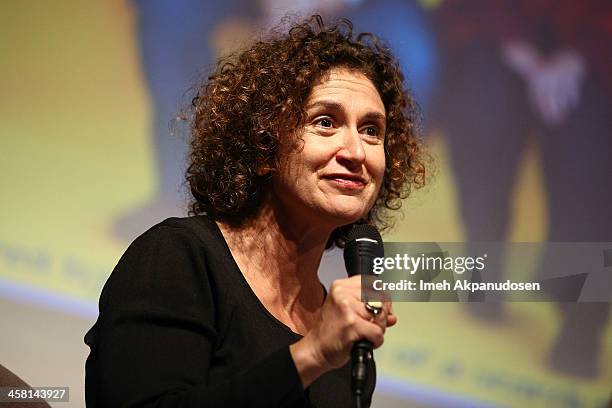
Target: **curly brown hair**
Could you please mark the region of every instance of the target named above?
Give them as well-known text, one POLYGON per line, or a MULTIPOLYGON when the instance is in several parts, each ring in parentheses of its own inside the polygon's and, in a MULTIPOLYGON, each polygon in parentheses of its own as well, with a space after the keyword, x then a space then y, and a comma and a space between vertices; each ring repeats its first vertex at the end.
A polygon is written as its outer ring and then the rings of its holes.
MULTIPOLYGON (((361 222, 371 223, 383 230, 393 225, 389 210, 399 210, 403 198, 408 196, 413 186, 420 187, 425 184, 425 169, 421 144, 417 134, 415 102, 403 86, 403 77, 396 59, 377 37, 367 32, 353 37, 351 21, 344 19, 326 26, 321 16, 315 15, 283 32, 279 29, 273 30, 270 37, 220 60, 215 71, 201 87, 192 102, 193 123, 191 149, 186 177, 193 197, 190 207, 190 214, 208 214, 211 218, 239 227, 257 214, 270 187, 272 174, 278 170, 281 159, 296 146, 291 136, 304 126, 306 119, 305 104, 314 85, 333 68, 345 68, 361 72, 374 84, 380 95, 387 113, 384 144, 386 161, 384 180, 375 204, 361 222)), ((330 242, 342 235, 338 229, 330 238, 330 242)))

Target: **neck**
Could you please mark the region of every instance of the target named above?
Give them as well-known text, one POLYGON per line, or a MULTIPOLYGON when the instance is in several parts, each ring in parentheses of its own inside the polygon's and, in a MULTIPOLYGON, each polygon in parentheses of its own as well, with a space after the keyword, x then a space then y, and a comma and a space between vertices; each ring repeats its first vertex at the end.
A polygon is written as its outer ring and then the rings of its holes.
POLYGON ((331 227, 307 225, 299 222, 299 217, 287 216, 272 204, 268 202, 256 218, 243 227, 234 228, 222 223, 219 226, 243 274, 264 305, 286 312, 289 319, 295 314, 314 313, 323 303, 323 293, 317 273, 327 240, 332 231, 331 227))

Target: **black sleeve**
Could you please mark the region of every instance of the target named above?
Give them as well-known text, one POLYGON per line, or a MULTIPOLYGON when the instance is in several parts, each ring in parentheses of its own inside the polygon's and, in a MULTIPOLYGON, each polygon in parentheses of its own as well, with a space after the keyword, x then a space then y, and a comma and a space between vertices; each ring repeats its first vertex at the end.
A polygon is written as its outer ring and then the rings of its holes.
POLYGON ((87 390, 95 396, 97 408, 108 407, 270 407, 301 406, 307 403, 288 345, 222 383, 207 385, 208 370, 217 337, 215 305, 219 294, 212 290, 207 274, 205 255, 196 237, 187 229, 169 226, 157 226, 137 239, 122 257, 105 286, 100 301, 101 310, 96 337, 96 368, 94 390, 87 390))

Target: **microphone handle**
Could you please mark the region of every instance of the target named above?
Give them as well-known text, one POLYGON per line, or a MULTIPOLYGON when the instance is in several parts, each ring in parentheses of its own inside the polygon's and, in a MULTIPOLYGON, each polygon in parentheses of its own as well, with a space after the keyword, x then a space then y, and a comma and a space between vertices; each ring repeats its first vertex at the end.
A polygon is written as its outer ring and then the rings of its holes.
MULTIPOLYGON (((374 366, 373 353, 373 344, 367 340, 360 340, 354 343, 351 353, 352 369, 352 388, 356 401, 356 408, 368 408, 371 398, 371 387, 368 387, 370 367, 374 366)), ((375 374, 375 369, 373 371, 375 374)))
MULTIPOLYGON (((370 404, 375 382, 376 372, 373 354, 373 345, 369 340, 362 339, 355 342, 351 351, 352 388, 355 399, 355 404, 356 408, 368 408, 370 404), (370 373, 373 378, 369 379, 370 373)), ((383 256, 379 252, 379 247, 366 242, 357 243, 353 241, 347 244, 344 251, 344 258, 347 269, 348 276, 361 275, 371 275, 374 257, 383 256)))

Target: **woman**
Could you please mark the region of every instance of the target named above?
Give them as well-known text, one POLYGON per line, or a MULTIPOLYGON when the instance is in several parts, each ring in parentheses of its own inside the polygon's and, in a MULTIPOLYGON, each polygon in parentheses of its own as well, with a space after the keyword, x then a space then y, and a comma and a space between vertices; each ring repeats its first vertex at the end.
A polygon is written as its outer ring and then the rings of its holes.
POLYGON ((362 35, 353 40, 348 20, 327 28, 317 15, 283 34, 278 33, 221 63, 193 101, 193 141, 187 177, 193 195, 192 218, 165 220, 138 238, 125 252, 101 293, 99 319, 84 339, 91 349, 86 368, 86 398, 88 407, 271 407, 300 406, 335 407, 352 406, 348 365, 350 350, 356 340, 367 339, 379 348, 386 328, 397 322, 387 302, 380 314, 372 315, 360 300, 360 281, 358 277, 334 281, 328 295, 316 275, 324 249, 342 241, 342 230, 355 223, 369 222, 384 228, 391 225, 385 210, 396 209, 412 185, 422 185, 424 173, 414 129, 412 100, 401 87, 403 78, 393 57, 372 36, 362 35))

